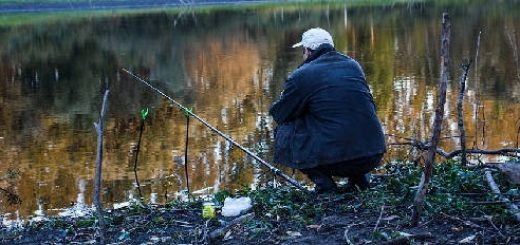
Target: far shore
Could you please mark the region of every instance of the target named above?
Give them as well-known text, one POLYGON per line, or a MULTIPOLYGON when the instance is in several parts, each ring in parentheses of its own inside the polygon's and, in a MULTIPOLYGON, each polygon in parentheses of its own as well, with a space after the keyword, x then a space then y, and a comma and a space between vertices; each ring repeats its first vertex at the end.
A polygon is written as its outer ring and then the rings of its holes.
POLYGON ((104 10, 129 9, 162 8, 186 6, 237 4, 263 3, 274 2, 267 0, 196 0, 198 1, 190 0, 181 1, 179 0, 117 0, 113 1, 105 0, 97 1, 75 0, 70 1, 60 0, 46 2, 42 1, 23 2, 21 1, 0 1, 0 13, 26 13, 49 12, 75 11, 104 10))

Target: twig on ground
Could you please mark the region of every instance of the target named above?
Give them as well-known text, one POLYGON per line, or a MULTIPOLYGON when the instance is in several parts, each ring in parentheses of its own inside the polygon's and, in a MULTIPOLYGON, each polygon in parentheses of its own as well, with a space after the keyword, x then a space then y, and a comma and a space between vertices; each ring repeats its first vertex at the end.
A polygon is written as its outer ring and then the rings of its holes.
POLYGON ((408 235, 409 236, 404 236, 388 241, 381 243, 383 245, 392 245, 405 244, 409 244, 410 240, 416 239, 418 240, 422 240, 434 238, 434 236, 429 232, 423 232, 425 233, 420 233, 408 235))
POLYGON ((498 227, 496 227, 496 226, 492 220, 492 216, 488 216, 486 215, 485 217, 493 227, 503 239, 507 239, 507 237, 503 234, 502 233, 498 227))
POLYGON ((472 205, 503 205, 507 203, 503 201, 483 201, 481 202, 471 202, 472 205))
POLYGON ((349 234, 348 234, 350 230, 352 227, 365 224, 365 222, 358 222, 360 223, 355 223, 347 225, 347 226, 344 232, 344 237, 346 241, 347 244, 354 244, 351 240, 349 234))
POLYGON ((509 199, 502 195, 500 190, 493 178, 491 171, 487 170, 485 172, 485 176, 488 183, 492 191, 497 195, 500 200, 505 202, 507 207, 511 212, 517 221, 518 222, 520 222, 520 211, 518 207, 509 200, 509 199))
POLYGON ((208 225, 210 220, 208 220, 205 223, 204 227, 203 225, 203 233, 202 242, 205 244, 209 244, 210 242, 209 232, 208 225))
POLYGON ((187 225, 189 226, 193 226, 193 224, 188 222, 177 220, 171 220, 170 222, 181 224, 187 225))
POLYGON ((451 216, 445 213, 441 212, 441 215, 445 217, 453 220, 458 221, 465 225, 473 228, 484 229, 483 227, 472 222, 467 220, 462 220, 461 218, 453 216, 451 216))
POLYGON ((348 235, 349 229, 350 228, 346 228, 344 232, 344 236, 345 240, 348 245, 352 245, 355 243, 352 243, 351 239, 350 241, 350 236, 348 235))
POLYGON ((383 216, 385 206, 383 205, 382 204, 381 209, 379 216, 377 220, 374 228, 372 233, 375 233, 376 232, 382 217, 382 214, 383 216))
POLYGON ((209 239, 211 240, 215 240, 219 238, 224 236, 229 229, 235 225, 246 221, 253 218, 254 217, 254 213, 249 213, 244 215, 243 215, 235 219, 230 222, 225 226, 221 228, 215 230, 209 233, 209 239))
POLYGON ((430 219, 430 220, 423 223, 418 226, 418 227, 422 227, 425 226, 435 220, 436 219, 430 219))
POLYGON ((326 201, 321 202, 322 206, 324 204, 328 204, 337 202, 342 201, 347 199, 346 195, 350 195, 348 196, 351 197, 354 195, 350 193, 345 193, 344 196, 337 198, 326 201))

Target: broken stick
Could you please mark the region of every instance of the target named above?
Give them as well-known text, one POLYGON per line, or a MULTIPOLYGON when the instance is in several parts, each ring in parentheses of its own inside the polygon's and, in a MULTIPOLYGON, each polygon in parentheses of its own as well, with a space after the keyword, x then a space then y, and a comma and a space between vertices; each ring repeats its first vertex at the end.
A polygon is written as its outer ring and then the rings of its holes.
POLYGON ((225 236, 226 232, 231 228, 236 225, 244 222, 254 217, 254 213, 250 213, 243 215, 231 221, 225 226, 221 228, 217 229, 213 231, 209 234, 209 238, 210 240, 214 240, 225 236))
POLYGON ((487 170, 485 172, 485 176, 488 183, 492 191, 498 196, 500 200, 504 202, 511 212, 517 221, 518 222, 520 222, 520 211, 518 207, 509 200, 509 199, 502 195, 500 190, 493 178, 491 171, 487 170))

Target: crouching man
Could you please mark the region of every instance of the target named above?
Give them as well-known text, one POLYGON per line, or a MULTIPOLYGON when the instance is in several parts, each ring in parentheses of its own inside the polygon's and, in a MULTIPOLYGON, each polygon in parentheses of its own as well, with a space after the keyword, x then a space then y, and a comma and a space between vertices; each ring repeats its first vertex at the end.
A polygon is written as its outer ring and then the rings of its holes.
POLYGON ((353 59, 336 51, 331 35, 326 31, 320 28, 313 28, 303 33, 301 42, 295 44, 292 48, 301 47, 303 54, 303 63, 293 72, 285 82, 284 89, 280 97, 270 108, 270 113, 278 125, 275 134, 275 144, 274 161, 299 170, 308 176, 316 184, 315 191, 319 193, 334 191, 337 187, 331 176, 347 177, 349 181, 348 189, 366 189, 370 185, 364 175, 378 166, 386 150, 383 129, 377 116, 374 101, 361 66, 353 59))

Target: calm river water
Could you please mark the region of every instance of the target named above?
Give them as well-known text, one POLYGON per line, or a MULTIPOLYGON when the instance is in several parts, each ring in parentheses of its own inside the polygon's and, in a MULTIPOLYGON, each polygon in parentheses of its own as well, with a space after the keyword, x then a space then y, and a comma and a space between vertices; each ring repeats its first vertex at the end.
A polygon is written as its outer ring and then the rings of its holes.
MULTIPOLYGON (((520 114, 520 68, 518 63, 520 31, 520 3, 516 1, 453 1, 454 4, 432 2, 381 6, 359 6, 340 4, 229 7, 199 11, 191 9, 155 11, 146 13, 108 14, 69 18, 51 18, 20 24, 0 24, 0 187, 20 195, 21 204, 9 205, 4 194, 0 192, 0 213, 7 219, 26 218, 30 216, 54 215, 92 205, 96 136, 93 124, 98 119, 104 84, 110 84, 110 92, 105 139, 103 202, 108 207, 137 197, 133 172, 134 154, 139 132, 139 110, 150 107, 150 115, 143 134, 137 172, 146 202, 159 203, 174 200, 185 187, 184 170, 185 117, 175 106, 119 71, 123 66, 144 77, 220 129, 267 159, 271 159, 274 124, 267 111, 280 92, 285 78, 301 61, 301 50, 289 48, 298 41, 303 30, 317 26, 325 27, 333 34, 337 49, 357 59, 364 68, 378 108, 378 112, 387 133, 428 140, 435 105, 440 62, 440 21, 443 10, 448 10, 452 22, 451 73, 443 132, 442 147, 449 151, 458 147, 456 103, 461 61, 467 58, 475 60, 478 35, 482 31, 478 60, 471 67, 464 107, 468 146, 489 149, 516 146, 520 114)), ((245 155, 192 119, 190 125, 188 165, 191 191, 207 188, 210 193, 225 188, 253 187, 272 179, 272 175, 256 165, 245 155)), ((385 161, 407 157, 408 148, 390 147, 385 161)))

